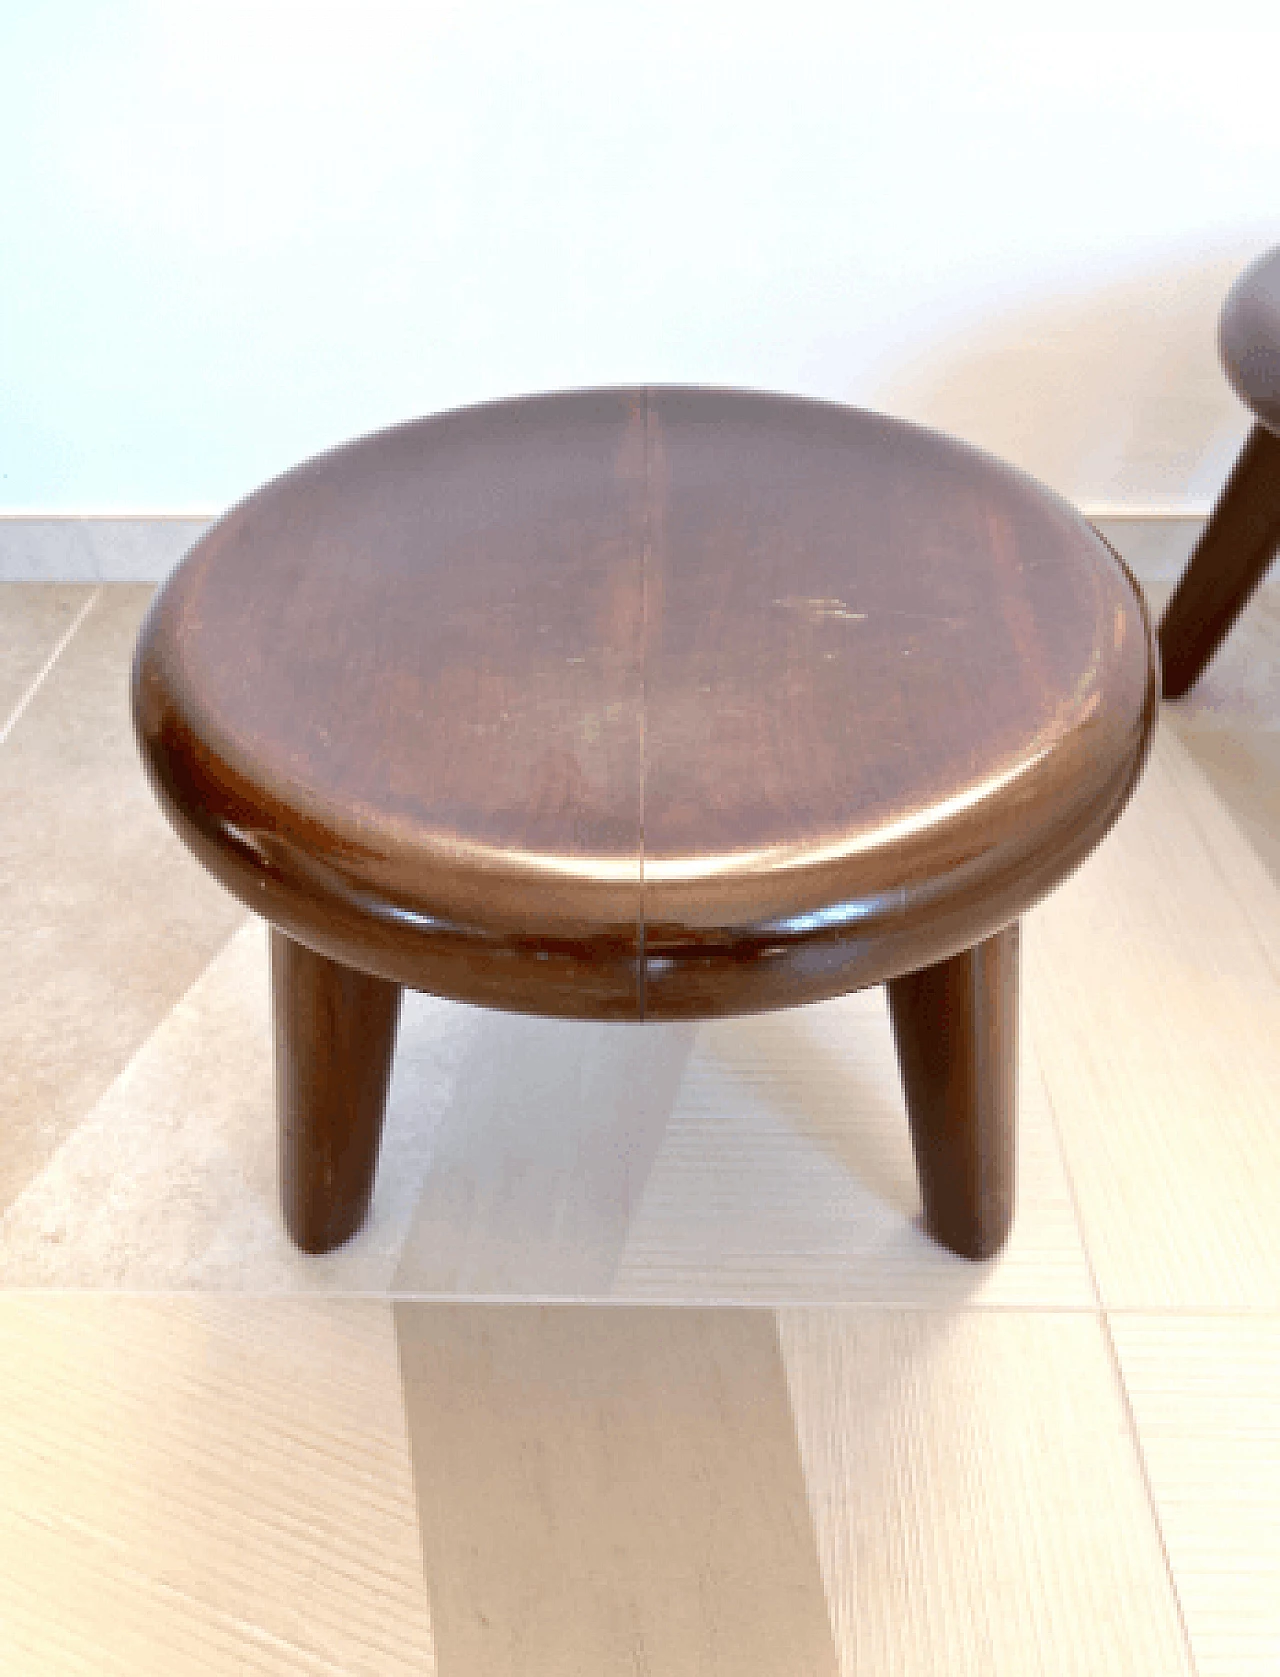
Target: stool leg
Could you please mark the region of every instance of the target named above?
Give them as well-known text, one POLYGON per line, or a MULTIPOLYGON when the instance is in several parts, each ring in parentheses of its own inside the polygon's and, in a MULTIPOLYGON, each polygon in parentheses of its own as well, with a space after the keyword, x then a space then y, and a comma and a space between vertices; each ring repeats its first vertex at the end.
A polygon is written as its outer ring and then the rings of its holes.
POLYGON ((280 1190, 285 1225, 296 1244, 309 1253, 328 1252, 354 1234, 366 1216, 372 1192, 402 993, 398 985, 331 961, 272 928, 271 951, 280 1190))
POLYGON ((1201 676, 1264 575, 1280 541, 1280 439, 1261 425, 1255 425, 1228 479, 1180 581, 1168 603, 1158 629, 1165 699, 1181 698, 1201 676))
POLYGON ((1009 1231, 1014 1203, 1019 927, 1017 923, 950 959, 893 980, 887 989, 928 1231, 943 1244, 969 1259, 989 1258, 1001 1248, 1009 1231))

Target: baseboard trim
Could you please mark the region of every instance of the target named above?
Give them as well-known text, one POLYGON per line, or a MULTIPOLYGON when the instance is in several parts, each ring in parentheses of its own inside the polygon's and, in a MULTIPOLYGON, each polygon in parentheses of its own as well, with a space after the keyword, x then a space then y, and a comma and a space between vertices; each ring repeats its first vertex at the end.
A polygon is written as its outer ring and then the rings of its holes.
POLYGON ((0 525, 6 521, 31 521, 44 522, 77 521, 124 522, 213 521, 223 509, 207 507, 134 509, 89 508, 85 509, 65 508, 16 507, 12 508, 0 508, 0 525))
POLYGON ((210 513, 44 513, 0 512, 0 581, 57 582, 156 582, 166 577, 217 515, 210 513))
MULTIPOLYGON (((163 580, 219 513, 211 509, 117 511, 55 511, 0 509, 0 582, 157 582, 163 580)), ((1132 504, 1082 503, 1079 510, 1092 522, 1110 527, 1109 533, 1135 572, 1145 579, 1156 580, 1176 575, 1211 508, 1198 503, 1161 507, 1132 504)))

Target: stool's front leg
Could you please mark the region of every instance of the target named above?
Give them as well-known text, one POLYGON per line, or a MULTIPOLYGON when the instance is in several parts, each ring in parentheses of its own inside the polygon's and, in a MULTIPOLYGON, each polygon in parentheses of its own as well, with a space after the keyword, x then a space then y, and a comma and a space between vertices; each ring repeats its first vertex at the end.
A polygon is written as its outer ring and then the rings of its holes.
POLYGON ((402 994, 398 985, 326 959, 273 928, 270 937, 281 1202, 288 1233, 305 1252, 325 1253, 349 1238, 363 1222, 371 1199, 402 994))
POLYGON ((927 1227, 940 1242, 963 1256, 979 1260, 996 1254, 1007 1237, 1013 1212, 1016 1113, 1019 927, 1017 923, 950 959, 894 980, 887 988, 927 1227))

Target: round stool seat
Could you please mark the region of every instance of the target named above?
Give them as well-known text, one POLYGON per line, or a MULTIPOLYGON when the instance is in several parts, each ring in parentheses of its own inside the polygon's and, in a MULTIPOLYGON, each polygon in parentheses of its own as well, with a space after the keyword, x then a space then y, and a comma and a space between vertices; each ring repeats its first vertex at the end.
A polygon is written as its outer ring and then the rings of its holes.
POLYGON ((1271 432, 1280 435, 1280 247, 1255 260, 1240 274, 1226 297, 1219 323, 1219 347, 1224 369, 1236 394, 1251 409, 1256 419, 1271 432))
POLYGON ((1157 704, 1150 627, 1137 589, 1111 550, 1069 506, 1013 468, 934 432, 836 404, 699 388, 654 387, 514 399, 403 425, 320 456, 252 495, 210 528, 156 596, 133 670, 135 718, 148 769, 168 815, 198 857, 250 907, 309 949, 397 984, 518 1011, 613 1019, 693 1017, 778 1007, 885 981, 963 950, 1014 920, 1086 856, 1120 812, 1142 767, 1157 704))

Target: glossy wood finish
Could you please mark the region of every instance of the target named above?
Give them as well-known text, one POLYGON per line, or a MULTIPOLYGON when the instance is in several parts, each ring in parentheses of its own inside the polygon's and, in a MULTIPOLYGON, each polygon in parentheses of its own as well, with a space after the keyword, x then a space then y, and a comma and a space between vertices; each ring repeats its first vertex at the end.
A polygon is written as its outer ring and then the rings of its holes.
POLYGON ((694 1017, 778 1007, 881 982, 964 950, 1013 920, 1076 865, 1119 815, 1144 761, 1156 705, 1150 630, 1135 586, 1075 511, 1018 472, 936 433, 837 405, 713 389, 592 391, 502 403, 414 423, 331 452, 266 486, 210 530, 159 594, 139 644, 133 701, 145 758, 166 811, 198 856, 250 906, 314 950, 397 983, 506 1008, 609 1019, 694 1017))
POLYGON ((985 1257, 1003 1240, 1011 1210, 1017 917, 1079 863, 1119 815, 1146 758, 1156 706, 1152 634, 1138 590, 1111 550, 1071 508, 1016 471, 941 435, 837 405, 716 390, 666 388, 585 392, 496 404, 401 427, 324 455, 269 485, 218 522, 159 593, 139 641, 132 697, 142 751, 161 802, 195 855, 274 928, 273 951, 283 1196, 291 1233, 307 1250, 325 1250, 354 1231, 369 1201, 401 985, 514 1010, 605 1019, 693 1018, 788 1006, 888 980, 930 1227, 958 1251, 985 1257))
POLYGON ((1280 438, 1260 424, 1254 426, 1160 621, 1158 633, 1165 698, 1177 700, 1198 681, 1264 577, 1280 544, 1280 438))
POLYGON ((280 1186, 283 1215, 291 1237, 305 1252, 322 1253, 340 1245, 362 1225, 370 1203, 402 996, 399 986, 327 960, 273 928, 271 946, 280 1186))
POLYGON ((1219 347, 1223 365, 1234 390, 1264 427, 1280 435, 1280 246, 1255 259, 1238 277, 1225 299, 1219 326, 1219 347))
POLYGON ((927 1228, 940 1242, 963 1256, 981 1260, 996 1254, 1008 1235, 1014 1207, 1018 1013, 1019 927, 1016 922, 963 954, 892 981, 888 987, 889 1005, 907 1104, 927 1228))
POLYGON ((1097 842, 1124 804, 1144 758, 1155 706, 1149 628, 1137 591, 1113 555, 1074 511, 1020 474, 950 439, 884 417, 832 406, 676 390, 652 396, 644 785, 644 1016, 662 1019, 748 1011, 838 994, 946 958, 1007 924, 1068 872, 1097 842))
POLYGON ((324 455, 279 479, 230 512, 197 544, 157 597, 134 667, 135 712, 146 758, 165 807, 194 852, 253 909, 328 956, 427 991, 491 1005, 606 1018, 635 1016, 640 912, 640 699, 645 497, 642 396, 606 391, 544 402, 500 404, 410 424, 324 455))

